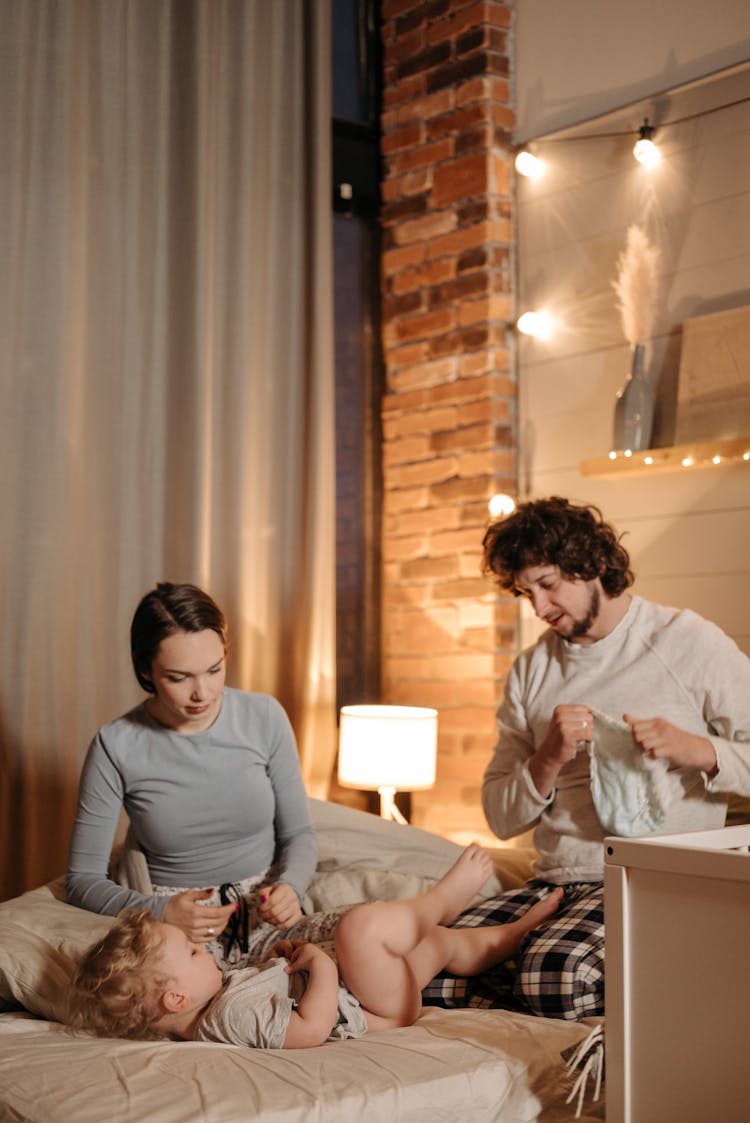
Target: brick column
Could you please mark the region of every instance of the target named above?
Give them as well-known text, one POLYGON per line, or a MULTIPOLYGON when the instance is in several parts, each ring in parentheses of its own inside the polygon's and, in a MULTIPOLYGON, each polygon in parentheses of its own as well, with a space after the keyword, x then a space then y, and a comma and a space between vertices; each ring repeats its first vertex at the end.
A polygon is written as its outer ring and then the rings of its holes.
POLYGON ((383 411, 384 524, 383 533, 383 690, 385 702, 436 706, 439 711, 438 781, 435 790, 413 795, 412 822, 457 838, 481 836, 486 827, 480 804, 481 777, 495 739, 494 713, 515 647, 516 606, 481 575, 481 541, 488 518, 487 501, 497 491, 516 492, 516 384, 508 349, 508 322, 514 315, 510 137, 513 119, 508 83, 513 4, 454 0, 383 0, 384 91, 382 133, 384 168, 383 337, 386 377, 383 411))

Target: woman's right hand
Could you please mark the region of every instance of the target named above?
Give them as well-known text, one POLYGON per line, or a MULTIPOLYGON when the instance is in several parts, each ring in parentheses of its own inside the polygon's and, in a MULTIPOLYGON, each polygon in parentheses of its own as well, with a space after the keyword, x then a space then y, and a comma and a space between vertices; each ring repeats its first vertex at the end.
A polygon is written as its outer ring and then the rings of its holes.
POLYGON ((164 915, 164 921, 179 928, 195 943, 206 943, 220 935, 237 906, 233 903, 225 906, 211 906, 199 903, 211 897, 213 889, 189 889, 170 897, 164 915))

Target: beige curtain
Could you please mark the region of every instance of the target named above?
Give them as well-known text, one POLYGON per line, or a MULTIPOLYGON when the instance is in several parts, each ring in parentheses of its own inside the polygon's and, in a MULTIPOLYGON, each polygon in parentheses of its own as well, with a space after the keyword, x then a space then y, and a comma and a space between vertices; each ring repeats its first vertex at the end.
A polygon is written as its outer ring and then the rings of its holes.
POLYGON ((228 614, 231 632, 230 683, 278 695, 296 726, 309 793, 325 795, 334 751, 334 467, 330 244, 329 3, 325 0, 0 0, 0 253, 0 425, 2 644, 0 655, 0 823, 4 897, 63 872, 82 757, 96 728, 140 698, 129 664, 127 626, 138 598, 159 579, 196 581, 213 592, 228 614))

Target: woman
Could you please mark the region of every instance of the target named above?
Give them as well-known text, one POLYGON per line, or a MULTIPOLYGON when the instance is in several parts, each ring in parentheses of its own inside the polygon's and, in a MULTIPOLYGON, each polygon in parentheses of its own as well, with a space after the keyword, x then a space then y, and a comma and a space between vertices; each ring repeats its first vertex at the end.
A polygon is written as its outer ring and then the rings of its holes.
POLYGON ((267 695, 226 688, 227 629, 222 611, 209 595, 193 585, 161 583, 140 601, 131 624, 131 654, 136 677, 148 696, 142 704, 98 731, 88 751, 81 778, 78 807, 71 840, 67 880, 69 903, 103 914, 115 915, 124 907, 147 908, 159 918, 181 929, 193 942, 208 942, 219 963, 246 960, 303 918, 300 903, 316 867, 317 847, 291 726, 280 704, 267 695), (129 816, 132 836, 145 855, 153 892, 143 893, 120 886, 108 875, 108 862, 122 807, 129 816))

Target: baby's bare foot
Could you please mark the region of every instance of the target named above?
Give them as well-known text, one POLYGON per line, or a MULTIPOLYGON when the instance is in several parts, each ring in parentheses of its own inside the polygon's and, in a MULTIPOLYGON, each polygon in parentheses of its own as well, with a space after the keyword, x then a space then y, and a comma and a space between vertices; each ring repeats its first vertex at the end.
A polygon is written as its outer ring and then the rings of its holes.
POLYGON ((440 894, 444 902, 444 912, 439 922, 443 925, 450 925, 471 902, 493 871, 493 863, 488 853, 476 843, 472 843, 463 852, 451 868, 435 886, 435 891, 440 894))

